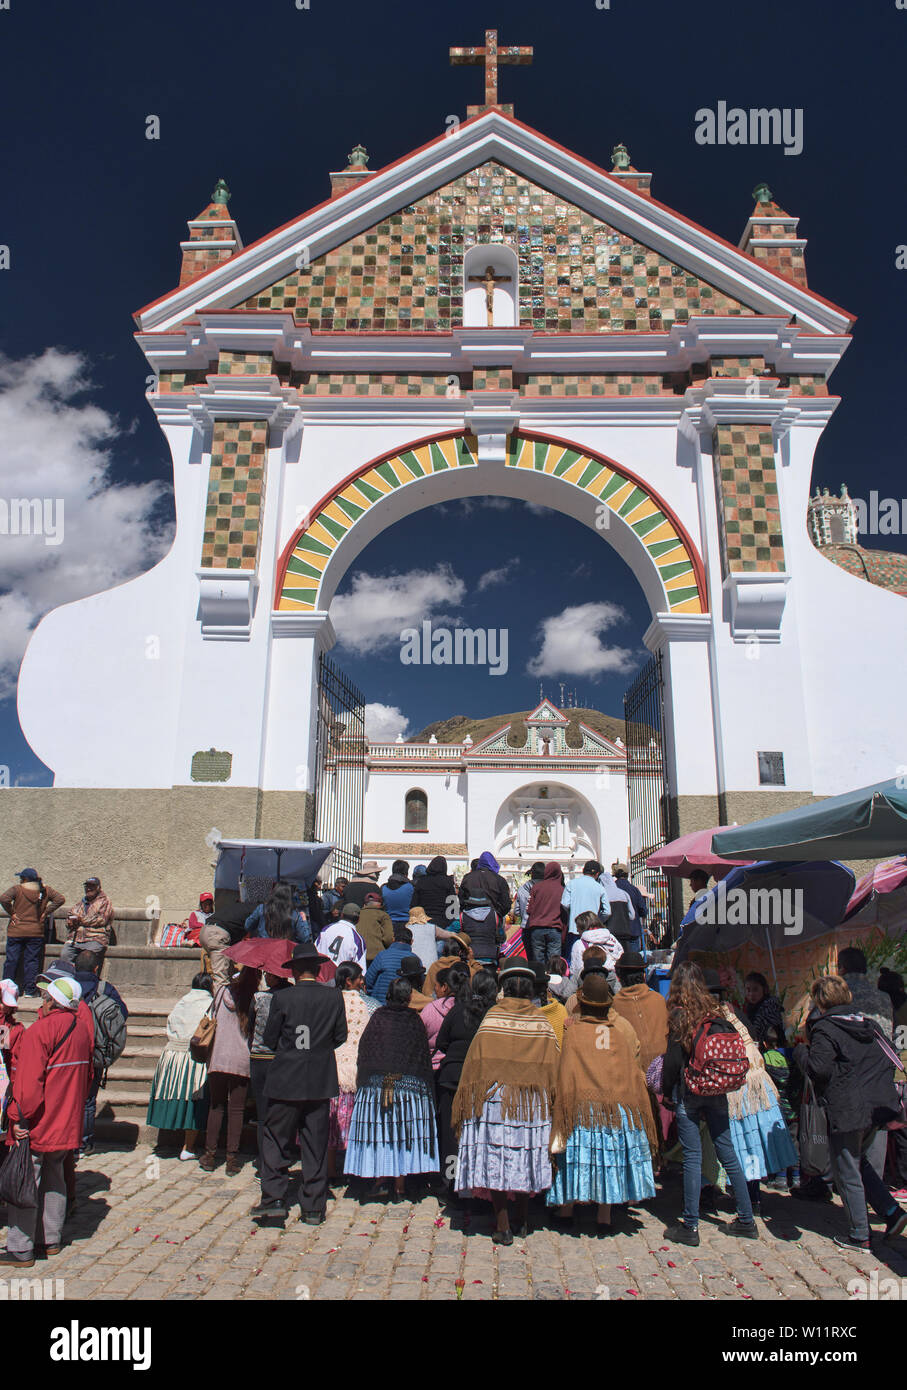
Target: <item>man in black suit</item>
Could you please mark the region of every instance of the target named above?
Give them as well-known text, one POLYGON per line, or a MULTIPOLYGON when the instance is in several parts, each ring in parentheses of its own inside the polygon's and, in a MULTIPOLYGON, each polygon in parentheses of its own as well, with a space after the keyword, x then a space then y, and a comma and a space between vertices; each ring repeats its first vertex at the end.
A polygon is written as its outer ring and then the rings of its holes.
POLYGON ((261 1146, 261 1201, 250 1213, 255 1219, 282 1222, 287 1216, 288 1171, 298 1132, 302 1167, 300 1202, 304 1222, 315 1226, 324 1220, 328 1188, 327 1171, 330 1101, 339 1092, 335 1050, 347 1040, 347 1024, 342 992, 318 982, 317 974, 327 958, 317 952, 311 941, 297 946, 286 964, 293 972, 296 987, 280 991, 273 999, 263 1038, 264 1047, 275 1052, 265 1087, 267 1110, 261 1146))

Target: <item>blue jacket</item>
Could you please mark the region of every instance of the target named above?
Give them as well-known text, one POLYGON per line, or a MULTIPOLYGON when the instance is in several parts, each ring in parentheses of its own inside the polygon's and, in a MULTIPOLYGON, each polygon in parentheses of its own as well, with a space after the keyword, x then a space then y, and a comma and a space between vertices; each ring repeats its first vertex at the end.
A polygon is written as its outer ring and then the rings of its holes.
POLYGON ((386 1003, 387 992, 390 981, 397 976, 403 958, 413 954, 412 945, 401 942, 394 942, 375 957, 366 973, 366 991, 383 1005, 386 1003))
MULTIPOLYGON (((265 938, 267 934, 265 923, 265 909, 264 904, 259 904, 246 920, 245 927, 246 935, 265 938)), ((300 943, 313 941, 310 925, 300 912, 293 910, 292 919, 295 942, 300 943)))
POLYGON ((409 910, 414 891, 414 884, 406 879, 393 888, 386 884, 382 888, 383 907, 390 917, 392 922, 406 924, 409 917, 409 910))
POLYGON ((568 932, 577 933, 576 922, 577 915, 590 910, 605 922, 610 915, 610 906, 599 881, 591 875, 582 874, 575 877, 566 884, 560 905, 569 909, 569 917, 568 932))

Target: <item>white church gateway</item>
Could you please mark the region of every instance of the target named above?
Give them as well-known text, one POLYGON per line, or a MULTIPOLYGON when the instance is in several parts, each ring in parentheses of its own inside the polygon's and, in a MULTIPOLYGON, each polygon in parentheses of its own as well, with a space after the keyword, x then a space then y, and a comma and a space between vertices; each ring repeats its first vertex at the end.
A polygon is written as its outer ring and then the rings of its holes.
POLYGON ((443 854, 451 871, 465 867, 485 849, 491 849, 506 874, 522 874, 537 860, 560 862, 566 876, 590 858, 626 858, 628 851, 626 751, 621 740, 612 741, 579 722, 580 745, 572 748, 566 739, 570 718, 545 698, 525 719, 526 739, 515 747, 509 721, 479 742, 442 743, 368 742, 363 855, 389 869, 394 859, 404 858, 412 865, 443 854))
MULTIPOLYGON (((496 98, 496 70, 486 99, 461 126, 375 172, 358 146, 326 201, 244 248, 222 183, 188 232, 179 286, 137 312, 137 341, 154 375, 148 398, 172 451, 177 526, 173 549, 153 570, 118 588, 51 611, 34 632, 19 674, 19 715, 28 742, 54 773, 54 788, 4 793, 2 832, 11 857, 31 863, 39 846, 48 875, 77 884, 88 861, 121 901, 157 891, 169 902, 188 903, 208 873, 207 832, 297 838, 313 829, 319 657, 334 645, 329 606, 340 580, 372 538, 404 515, 452 499, 491 494, 540 502, 591 528, 627 562, 651 606, 644 644, 662 658, 667 800, 674 831, 749 819, 893 775, 903 761, 903 680, 907 603, 830 562, 813 545, 805 527, 814 450, 838 403, 826 383, 850 341, 851 316, 809 288, 798 227, 763 184, 737 247, 653 199, 650 180, 617 145, 608 171, 521 123, 496 98)), ((439 818, 431 842, 473 846, 472 825, 511 859, 527 852, 542 800, 558 805, 567 842, 611 852, 610 811, 589 808, 569 768, 473 764, 462 748, 449 755, 468 765, 467 823, 444 810, 448 771, 425 760, 425 788, 401 755, 372 752, 372 787, 397 786, 385 822, 381 789, 368 798, 365 842, 402 844, 400 792, 422 786, 439 818)))

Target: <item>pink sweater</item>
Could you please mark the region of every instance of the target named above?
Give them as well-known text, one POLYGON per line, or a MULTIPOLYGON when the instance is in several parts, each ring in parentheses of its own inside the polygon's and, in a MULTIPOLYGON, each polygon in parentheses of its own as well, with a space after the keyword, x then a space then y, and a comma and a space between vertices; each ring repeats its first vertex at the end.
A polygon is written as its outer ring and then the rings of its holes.
POLYGON ((444 1017, 454 1005, 455 1000, 451 995, 445 998, 433 1000, 423 1008, 420 1015, 427 1031, 429 1046, 432 1052, 432 1069, 438 1071, 444 1055, 436 1051, 435 1046, 444 1017))

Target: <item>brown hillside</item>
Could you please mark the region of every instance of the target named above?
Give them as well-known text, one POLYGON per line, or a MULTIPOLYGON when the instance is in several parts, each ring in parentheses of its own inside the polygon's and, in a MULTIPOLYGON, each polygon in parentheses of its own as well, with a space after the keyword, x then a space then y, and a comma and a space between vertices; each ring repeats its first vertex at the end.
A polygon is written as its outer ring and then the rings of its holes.
MULTIPOLYGON (((434 734, 439 743, 461 742, 468 734, 476 744, 488 737, 503 725, 511 724, 515 721, 522 723, 532 711, 528 710, 513 713, 490 716, 478 719, 460 715, 432 722, 406 742, 425 742, 434 734)), ((569 709, 562 711, 571 721, 575 718, 596 732, 612 740, 618 738, 625 739, 625 724, 623 719, 607 715, 593 709, 569 709)))

